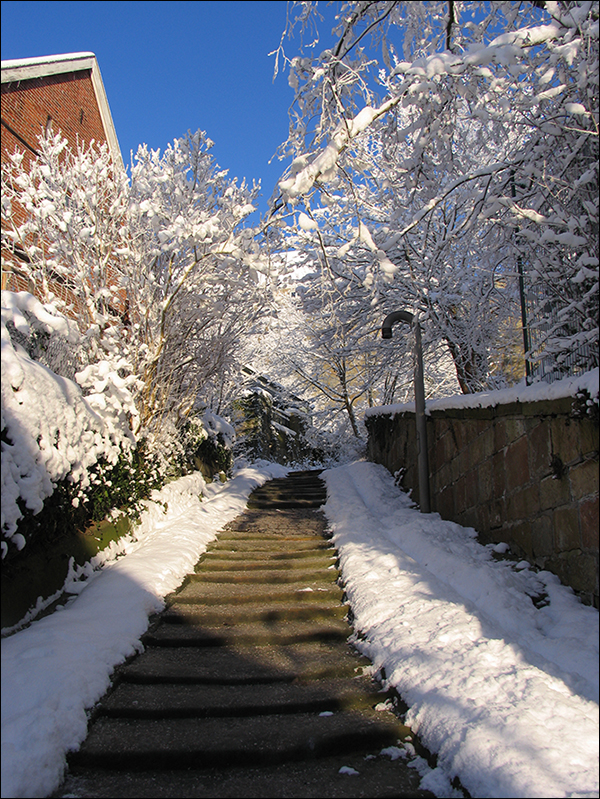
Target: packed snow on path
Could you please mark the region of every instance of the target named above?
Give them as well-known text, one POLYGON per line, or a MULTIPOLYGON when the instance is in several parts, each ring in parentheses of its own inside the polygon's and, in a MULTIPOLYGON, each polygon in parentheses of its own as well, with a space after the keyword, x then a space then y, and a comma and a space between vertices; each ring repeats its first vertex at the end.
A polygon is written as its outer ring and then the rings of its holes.
MULTIPOLYGON (((346 590, 355 615, 356 643, 410 705, 407 721, 439 761, 433 770, 407 746, 388 749, 389 757, 406 757, 422 776, 422 785, 440 797, 464 795, 450 784, 456 774, 473 797, 598 797, 598 612, 583 605, 549 573, 533 573, 521 563, 519 569, 493 559, 491 548, 477 544, 474 531, 417 511, 384 468, 364 461, 325 471, 329 499, 324 507, 339 551, 346 590), (546 592, 550 603, 537 610, 529 596, 546 592)), ((87 712, 108 688, 113 668, 141 648, 140 640, 151 614, 163 608, 163 597, 176 588, 223 526, 242 511, 252 488, 288 470, 273 463, 241 468, 229 483, 205 486, 199 474, 181 478, 154 495, 135 534, 71 578, 72 600, 61 610, 2 640, 2 797, 45 797, 57 787, 63 774, 66 752, 77 748, 86 735, 87 712)))
POLYGON ((435 770, 423 769, 422 786, 441 796, 463 796, 449 787, 455 775, 473 797, 598 797, 598 611, 583 604, 549 572, 533 573, 526 564, 493 559, 493 545, 484 546, 475 541, 475 531, 441 519, 438 514, 421 514, 396 486, 388 470, 372 463, 360 462, 325 472, 329 498, 325 508, 339 553, 347 594, 355 616, 356 645, 385 675, 386 685, 395 687, 410 708, 405 721, 439 760, 435 770), (537 608, 530 598, 547 594, 547 604, 537 608))

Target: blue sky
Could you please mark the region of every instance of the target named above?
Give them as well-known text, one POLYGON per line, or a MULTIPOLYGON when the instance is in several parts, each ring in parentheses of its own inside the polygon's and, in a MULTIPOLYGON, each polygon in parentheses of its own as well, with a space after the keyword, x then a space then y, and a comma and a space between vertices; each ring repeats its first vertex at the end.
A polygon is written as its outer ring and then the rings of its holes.
MULTIPOLYGON (((283 73, 273 82, 274 58, 267 55, 277 48, 286 22, 287 2, 283 0, 255 0, 216 2, 206 0, 179 2, 122 2, 118 0, 79 2, 3 0, 1 34, 2 60, 73 52, 90 51, 96 53, 125 164, 141 142, 161 151, 174 139, 201 127, 214 142, 213 157, 233 177, 262 180, 261 214, 266 211, 268 200, 285 165, 276 159, 269 167, 268 162, 288 134, 288 109, 294 97, 283 73)), ((293 55, 300 42, 296 38, 285 47, 293 55)), ((323 39, 319 51, 327 45, 323 39)))

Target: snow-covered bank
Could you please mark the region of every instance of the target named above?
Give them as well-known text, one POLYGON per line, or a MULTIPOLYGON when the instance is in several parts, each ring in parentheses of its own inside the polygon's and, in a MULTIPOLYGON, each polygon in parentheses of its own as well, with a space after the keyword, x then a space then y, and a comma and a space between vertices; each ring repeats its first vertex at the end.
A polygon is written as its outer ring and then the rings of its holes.
POLYGON ((149 615, 163 608, 162 598, 177 587, 221 528, 243 511, 250 491, 272 477, 285 474, 288 470, 276 464, 240 469, 233 479, 225 484, 215 483, 206 486, 199 473, 183 477, 154 493, 134 536, 114 551, 115 557, 71 587, 75 598, 63 609, 33 623, 27 628, 2 641, 2 797, 45 797, 57 787, 63 774, 66 752, 77 747, 85 737, 87 726, 86 709, 92 707, 108 688, 113 668, 141 648, 140 638, 147 628, 149 615), (200 502, 199 495, 203 490, 206 497, 200 502))
POLYGON ((474 531, 441 519, 437 514, 421 515, 395 486, 391 475, 382 466, 361 462, 325 472, 329 496, 325 508, 341 558, 342 569, 359 636, 356 645, 384 671, 388 684, 396 687, 410 707, 407 722, 438 757, 438 768, 425 774, 424 785, 440 796, 456 795, 448 783, 456 774, 473 797, 598 797, 598 612, 581 602, 549 572, 536 573, 493 560, 491 547, 477 544, 474 531), (529 598, 546 592, 550 603, 537 609, 529 598))

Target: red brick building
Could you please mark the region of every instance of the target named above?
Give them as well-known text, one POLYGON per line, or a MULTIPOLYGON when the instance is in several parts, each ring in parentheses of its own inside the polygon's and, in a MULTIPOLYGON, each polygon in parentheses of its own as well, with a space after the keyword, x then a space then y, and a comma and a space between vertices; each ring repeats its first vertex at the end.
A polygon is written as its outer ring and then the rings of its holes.
MULTIPOLYGON (((5 61, 1 62, 1 88, 2 162, 17 148, 25 153, 25 157, 33 158, 37 154, 38 137, 45 131, 61 132, 75 151, 78 142, 89 143, 92 139, 99 143, 108 143, 114 164, 123 165, 120 149, 97 60, 93 53, 85 52, 5 61)), ((31 290, 23 276, 19 276, 18 253, 11 268, 4 263, 2 274, 2 288, 12 290, 31 290)))

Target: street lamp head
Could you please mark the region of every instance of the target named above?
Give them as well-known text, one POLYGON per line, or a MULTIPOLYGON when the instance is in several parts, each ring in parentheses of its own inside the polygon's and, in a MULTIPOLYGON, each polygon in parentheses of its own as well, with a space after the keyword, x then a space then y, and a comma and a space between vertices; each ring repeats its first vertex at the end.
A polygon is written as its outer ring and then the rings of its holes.
POLYGON ((405 311, 398 311, 388 314, 384 319, 381 332, 384 339, 392 339, 392 327, 395 323, 400 322, 413 325, 414 317, 412 313, 405 311))

